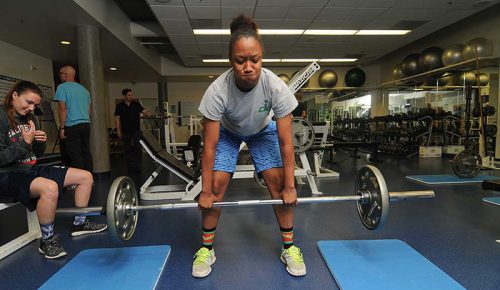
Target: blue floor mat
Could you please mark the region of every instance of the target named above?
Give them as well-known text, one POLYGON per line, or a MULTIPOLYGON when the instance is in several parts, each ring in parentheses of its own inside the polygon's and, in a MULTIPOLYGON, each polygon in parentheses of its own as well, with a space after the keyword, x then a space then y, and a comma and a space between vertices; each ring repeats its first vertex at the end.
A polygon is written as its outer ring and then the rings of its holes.
POLYGON ((500 206, 500 197, 484 197, 486 198, 481 199, 485 202, 495 205, 500 206))
POLYGON ((156 246, 134 247, 91 249, 82 251, 70 261, 61 269, 42 285, 41 289, 66 289, 64 290, 90 289, 94 290, 99 289, 154 289, 166 263, 171 249, 168 245, 156 246))
POLYGON ((401 240, 340 240, 338 241, 319 241, 317 245, 335 280, 340 288, 344 290, 362 289, 366 290, 370 289, 379 290, 403 289, 407 290, 414 289, 437 289, 441 290, 448 289, 465 289, 457 282, 415 250, 401 240))
POLYGON ((472 178, 460 178, 454 175, 410 175, 405 177, 407 179, 421 183, 434 185, 439 184, 458 184, 475 183, 479 183, 485 180, 499 179, 499 176, 479 175, 472 178))

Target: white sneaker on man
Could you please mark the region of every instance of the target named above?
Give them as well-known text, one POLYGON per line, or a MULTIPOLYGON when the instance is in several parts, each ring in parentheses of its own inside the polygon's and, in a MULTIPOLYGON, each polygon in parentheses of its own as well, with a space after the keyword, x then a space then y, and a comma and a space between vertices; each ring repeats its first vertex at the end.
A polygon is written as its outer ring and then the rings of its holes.
POLYGON ((296 276, 302 276, 306 275, 306 267, 304 261, 303 256, 299 248, 295 246, 291 246, 291 247, 287 249, 283 249, 280 257, 281 261, 287 266, 286 269, 291 275, 296 276))

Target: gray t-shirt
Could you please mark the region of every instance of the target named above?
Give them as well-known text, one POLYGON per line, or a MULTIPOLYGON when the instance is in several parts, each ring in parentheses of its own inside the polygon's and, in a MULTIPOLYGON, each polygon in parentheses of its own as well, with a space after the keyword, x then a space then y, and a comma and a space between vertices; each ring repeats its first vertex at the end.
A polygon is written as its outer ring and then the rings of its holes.
POLYGON ((272 117, 270 113, 272 110, 276 118, 281 118, 291 113, 298 104, 294 96, 287 86, 281 79, 268 69, 262 68, 259 81, 255 87, 249 92, 244 92, 238 89, 235 82, 234 73, 232 68, 225 72, 214 81, 205 92, 198 109, 207 118, 214 121, 220 121, 222 126, 234 133, 244 136, 252 135, 259 132, 268 125, 272 117))

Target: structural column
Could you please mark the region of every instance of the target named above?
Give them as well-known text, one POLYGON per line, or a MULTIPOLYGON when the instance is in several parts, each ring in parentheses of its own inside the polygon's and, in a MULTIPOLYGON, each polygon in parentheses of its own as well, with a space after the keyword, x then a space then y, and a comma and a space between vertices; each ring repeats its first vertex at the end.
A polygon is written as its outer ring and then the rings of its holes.
POLYGON ((168 91, 167 82, 165 77, 162 77, 158 82, 158 105, 160 116, 156 116, 160 118, 161 122, 160 135, 160 140, 162 140, 161 144, 167 145, 163 142, 166 140, 165 137, 166 132, 165 131, 165 125, 172 119, 169 119, 165 120, 166 115, 169 108, 165 108, 164 105, 169 102, 168 101, 168 91))
POLYGON ((91 127, 90 148, 93 159, 93 170, 96 175, 110 173, 109 147, 105 108, 106 104, 106 98, 103 65, 99 28, 88 25, 78 25, 77 30, 78 65, 81 84, 89 90, 92 100, 91 123, 91 127))
POLYGON ((384 116, 388 114, 389 110, 388 111, 389 105, 389 91, 386 89, 375 89, 371 91, 371 116, 372 118, 378 116, 384 116))

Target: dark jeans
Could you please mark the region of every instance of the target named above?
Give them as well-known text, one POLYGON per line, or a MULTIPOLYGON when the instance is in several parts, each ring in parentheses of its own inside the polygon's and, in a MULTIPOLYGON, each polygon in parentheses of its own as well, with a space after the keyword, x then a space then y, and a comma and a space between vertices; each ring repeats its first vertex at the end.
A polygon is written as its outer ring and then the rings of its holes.
POLYGON ((89 145, 90 137, 90 123, 82 123, 71 126, 65 126, 65 134, 66 138, 64 141, 64 145, 65 155, 67 159, 67 166, 83 169, 88 171, 93 172, 93 163, 89 145))
POLYGON ((142 152, 142 147, 139 141, 140 139, 140 131, 129 133, 122 133, 122 139, 121 139, 124 152, 124 155, 126 159, 127 163, 129 169, 140 169, 142 152))

